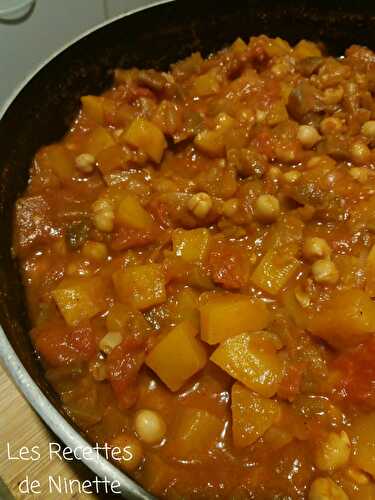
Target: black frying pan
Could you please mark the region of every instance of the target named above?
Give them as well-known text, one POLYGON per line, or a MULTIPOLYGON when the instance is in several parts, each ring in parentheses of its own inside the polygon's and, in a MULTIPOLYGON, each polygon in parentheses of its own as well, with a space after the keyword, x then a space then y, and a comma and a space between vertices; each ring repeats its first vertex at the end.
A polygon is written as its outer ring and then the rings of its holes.
MULTIPOLYGON (((100 93, 110 85, 113 68, 138 66, 166 69, 169 64, 198 50, 205 54, 219 49, 233 41, 238 36, 248 39, 252 35, 265 34, 284 38, 293 43, 303 38, 324 42, 329 52, 338 55, 342 54, 345 48, 355 43, 375 48, 375 1, 369 1, 321 0, 310 2, 306 1, 234 0, 227 2, 208 0, 187 0, 160 4, 107 23, 78 40, 49 61, 19 90, 0 120, 0 324, 0 354, 14 379, 34 407, 45 421, 67 445, 74 447, 85 445, 82 437, 63 413, 59 399, 45 380, 28 336, 28 321, 22 288, 16 264, 11 255, 12 213, 15 200, 24 190, 27 184, 29 165, 34 154, 41 146, 60 139, 67 130, 78 108, 80 95, 100 93)), ((85 462, 96 474, 119 480, 126 498, 150 498, 136 485, 103 459, 98 461, 90 460, 85 462)))

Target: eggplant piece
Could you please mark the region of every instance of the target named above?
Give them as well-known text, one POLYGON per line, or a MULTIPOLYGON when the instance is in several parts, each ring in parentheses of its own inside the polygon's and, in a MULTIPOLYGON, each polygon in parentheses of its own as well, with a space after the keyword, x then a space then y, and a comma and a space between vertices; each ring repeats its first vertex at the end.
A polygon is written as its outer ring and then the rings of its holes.
POLYGON ((306 123, 306 116, 312 113, 323 112, 323 104, 319 98, 318 90, 308 82, 305 81, 293 89, 288 99, 287 108, 289 115, 298 122, 302 123, 306 123))
POLYGON ((90 232, 92 228, 92 222, 87 218, 82 219, 82 220, 74 222, 68 226, 65 236, 68 245, 72 250, 76 250, 81 247, 82 247, 84 243, 88 240, 90 232))

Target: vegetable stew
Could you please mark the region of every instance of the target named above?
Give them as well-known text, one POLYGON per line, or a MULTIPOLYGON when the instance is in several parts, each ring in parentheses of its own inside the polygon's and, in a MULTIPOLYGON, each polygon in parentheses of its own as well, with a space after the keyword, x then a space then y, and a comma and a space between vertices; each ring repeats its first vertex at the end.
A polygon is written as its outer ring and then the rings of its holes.
POLYGON ((340 59, 328 56, 323 45, 302 40, 295 46, 263 35, 246 42, 239 38, 229 47, 204 59, 198 52, 171 66, 169 71, 116 69, 113 87, 101 96, 83 95, 81 109, 68 134, 58 143, 41 148, 33 160, 28 188, 15 207, 14 252, 21 266, 33 328, 30 334, 49 381, 59 394, 69 416, 93 442, 128 451, 114 462, 156 496, 169 499, 254 499, 367 500, 375 497, 375 106, 375 53, 365 47, 351 46, 340 59))

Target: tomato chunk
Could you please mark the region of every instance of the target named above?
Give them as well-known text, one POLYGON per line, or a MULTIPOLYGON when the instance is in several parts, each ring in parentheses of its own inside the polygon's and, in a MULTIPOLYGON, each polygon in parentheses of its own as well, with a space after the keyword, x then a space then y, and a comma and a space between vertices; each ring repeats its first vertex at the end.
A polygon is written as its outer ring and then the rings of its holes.
POLYGON ((121 406, 125 408, 131 407, 135 403, 137 396, 137 391, 136 382, 139 371, 145 358, 144 346, 145 346, 143 339, 137 339, 133 337, 128 337, 119 345, 110 352, 107 358, 106 363, 108 378, 121 406))
POLYGON ((333 364, 333 368, 337 370, 341 375, 338 383, 335 389, 339 397, 346 400, 351 403, 362 405, 368 408, 375 408, 375 338, 373 338, 365 343, 360 345, 354 349, 343 353, 337 357, 333 364))
POLYGON ((35 343, 36 348, 41 355, 50 365, 55 367, 67 365, 77 362, 86 362, 93 358, 97 351, 94 334, 89 323, 82 323, 74 328, 63 323, 57 322, 45 326, 37 327, 32 330, 32 337, 35 343))
POLYGON ((240 246, 230 242, 219 242, 211 251, 208 258, 208 266, 210 270, 213 281, 227 289, 239 289, 247 284, 249 273, 249 260, 246 251, 240 246))

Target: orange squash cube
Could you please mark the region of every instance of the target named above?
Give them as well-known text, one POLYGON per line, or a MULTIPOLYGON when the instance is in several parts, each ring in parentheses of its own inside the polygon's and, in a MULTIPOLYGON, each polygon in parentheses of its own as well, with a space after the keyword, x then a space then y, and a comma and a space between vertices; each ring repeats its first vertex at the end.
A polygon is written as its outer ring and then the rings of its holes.
POLYGON ((220 440, 224 425, 223 420, 203 409, 188 408, 184 408, 184 410, 177 420, 175 426, 171 431, 171 437, 168 448, 170 454, 179 459, 189 459, 199 458, 199 454, 206 454, 208 449, 213 449, 220 440))
POLYGON ((375 245, 373 245, 367 257, 366 268, 366 282, 365 289, 367 293, 368 293, 371 298, 375 297, 375 245))
POLYGON ((189 321, 197 326, 197 332, 198 334, 199 320, 199 293, 192 288, 188 287, 189 288, 184 288, 174 297, 172 302, 169 307, 173 315, 177 321, 189 321))
POLYGON ((315 43, 306 40, 302 40, 298 42, 298 44, 294 47, 293 54, 297 59, 304 59, 310 57, 319 57, 323 56, 319 48, 315 43))
POLYGON ((282 364, 277 354, 275 346, 272 342, 264 340, 260 336, 249 333, 244 333, 227 339, 215 350, 210 359, 221 368, 234 378, 242 383, 247 387, 265 397, 272 397, 276 392, 282 377, 282 364))
POLYGON ((204 97, 218 93, 220 89, 220 84, 217 71, 214 69, 212 69, 207 72, 199 76, 193 80, 193 94, 200 97, 204 97))
POLYGON ((51 168, 52 170, 57 176, 61 181, 68 181, 75 177, 77 172, 75 168, 75 164, 74 159, 69 150, 60 144, 54 144, 49 146, 48 146, 43 149, 43 154, 41 163, 51 168))
POLYGON ((85 151, 86 152, 95 156, 95 157, 102 151, 115 145, 115 141, 110 133, 106 128, 102 127, 97 127, 90 132, 86 140, 86 144, 85 151))
POLYGON ((104 122, 104 108, 103 104, 104 98, 100 96, 87 95, 81 97, 81 101, 83 113, 91 120, 97 123, 102 125, 104 122))
POLYGON ((219 343, 230 337, 233 337, 241 333, 257 331, 267 327, 271 319, 271 315, 265 303, 259 300, 252 300, 248 297, 240 294, 229 293, 221 295, 212 294, 208 301, 200 307, 201 327, 201 339, 211 345, 219 343))
POLYGON ((280 414, 280 406, 277 401, 261 396, 251 391, 239 383, 235 383, 232 387, 231 399, 232 421, 232 434, 235 447, 246 447, 253 443, 267 431, 278 418, 280 414))
POLYGON ((197 330, 195 326, 189 322, 182 322, 167 333, 146 357, 146 365, 150 367, 168 387, 172 391, 176 391, 180 389, 187 380, 203 368, 207 362, 207 354, 203 343, 195 337, 197 330))
POLYGON ((136 196, 131 194, 126 194, 121 200, 118 207, 116 215, 116 222, 121 225, 140 230, 149 230, 153 228, 154 224, 153 220, 151 216, 143 207, 136 196))
POLYGON ((210 241, 210 233, 208 229, 204 228, 198 228, 191 230, 185 230, 179 229, 174 231, 172 235, 173 249, 176 256, 181 257, 184 261, 191 262, 202 262, 206 256, 208 252, 210 241))
POLYGON ((308 322, 307 328, 314 335, 321 337, 333 346, 339 349, 354 346, 362 342, 375 332, 375 304, 371 299, 367 293, 359 289, 349 289, 347 290, 337 291, 329 301, 323 305, 321 309, 314 314, 308 322))
POLYGON ((241 54, 244 52, 248 49, 248 46, 242 38, 239 37, 232 43, 231 48, 235 54, 241 54))
POLYGON ((93 317, 106 309, 107 305, 106 300, 106 296, 104 284, 100 277, 84 278, 66 278, 53 290, 52 295, 59 309, 67 324, 71 326, 75 326, 82 321, 93 317))
POLYGON ((156 163, 160 163, 165 149, 166 149, 167 145, 164 135, 160 129, 153 123, 143 118, 136 118, 121 136, 119 141, 126 143, 143 151, 156 163))
POLYGON ((116 271, 112 276, 116 292, 120 301, 130 304, 136 309, 143 310, 158 304, 164 303, 166 299, 165 278, 160 265, 156 264, 144 264, 146 265, 132 266, 122 270, 116 271))
POLYGON ((199 150, 208 155, 214 157, 222 156, 225 152, 225 144, 226 134, 235 126, 235 120, 226 113, 222 112, 216 117, 216 127, 212 130, 204 130, 197 134, 194 140, 194 144, 199 150))
POLYGON ((361 414, 355 417, 352 423, 351 431, 351 435, 354 439, 354 448, 355 452, 353 455, 353 463, 358 467, 372 476, 375 477, 375 455, 374 451, 375 447, 375 413, 373 412, 366 414, 361 414))
POLYGON ((262 290, 272 295, 277 295, 285 286, 289 280, 297 271, 301 264, 299 260, 286 251, 283 251, 278 248, 271 248, 265 254, 255 269, 250 279, 252 283, 262 290))

